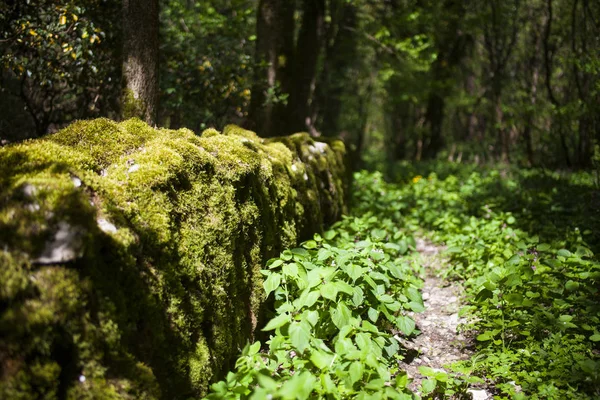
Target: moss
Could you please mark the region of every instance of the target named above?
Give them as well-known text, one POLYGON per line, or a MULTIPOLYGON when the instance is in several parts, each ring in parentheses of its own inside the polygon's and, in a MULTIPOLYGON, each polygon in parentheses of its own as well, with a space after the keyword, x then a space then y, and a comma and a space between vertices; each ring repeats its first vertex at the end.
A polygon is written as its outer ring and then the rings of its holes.
POLYGON ((80 121, 47 138, 0 149, 0 301, 2 305, 0 317, 0 398, 186 398, 205 394, 210 382, 222 377, 259 324, 264 298, 260 269, 266 260, 338 218, 345 208, 344 148, 338 141, 327 147, 304 134, 266 140, 236 126, 227 126, 221 134, 212 128, 199 136, 186 129, 174 130, 154 129, 135 119, 117 123, 101 118, 93 121, 80 121))

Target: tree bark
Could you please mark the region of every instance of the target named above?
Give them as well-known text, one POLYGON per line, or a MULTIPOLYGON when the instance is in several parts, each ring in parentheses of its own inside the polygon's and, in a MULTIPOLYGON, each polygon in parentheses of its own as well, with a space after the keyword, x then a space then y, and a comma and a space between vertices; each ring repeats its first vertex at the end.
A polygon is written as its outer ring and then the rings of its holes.
POLYGON ((249 127, 264 137, 270 137, 285 134, 286 125, 287 103, 291 87, 292 70, 294 63, 294 21, 295 1, 285 0, 261 0, 258 7, 257 22, 256 60, 257 67, 250 107, 249 127))
POLYGON ((157 120, 159 93, 158 85, 159 81, 159 7, 158 0, 123 0, 122 16, 123 20, 123 67, 124 89, 121 112, 123 118, 138 117, 150 124, 155 124, 157 120))
POLYGON ((324 34, 325 0, 304 0, 304 10, 302 26, 299 34, 294 65, 295 69, 294 74, 294 89, 291 96, 290 108, 291 116, 290 126, 293 131, 310 131, 314 130, 314 121, 310 121, 311 111, 311 100, 312 102, 317 72, 317 64, 323 45, 324 34))

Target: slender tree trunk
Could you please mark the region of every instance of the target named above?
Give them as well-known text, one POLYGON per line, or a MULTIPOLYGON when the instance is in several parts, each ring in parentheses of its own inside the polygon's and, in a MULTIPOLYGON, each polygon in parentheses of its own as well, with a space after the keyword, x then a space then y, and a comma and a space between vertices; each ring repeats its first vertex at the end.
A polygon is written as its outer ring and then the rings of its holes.
POLYGON ((314 121, 311 121, 311 100, 312 102, 317 72, 317 65, 323 44, 324 34, 325 0, 304 0, 304 10, 302 26, 299 34, 294 65, 295 69, 294 74, 294 89, 291 95, 290 108, 291 117, 290 126, 293 131, 314 131, 314 121))
POLYGON ((258 7, 257 22, 256 61, 257 67, 250 107, 249 128, 256 130, 262 137, 270 137, 289 133, 286 122, 288 97, 291 91, 293 64, 294 66, 294 21, 295 1, 285 0, 261 0, 258 7))
POLYGON ((159 9, 158 0, 123 0, 123 66, 124 92, 122 102, 122 118, 139 117, 149 124, 155 124, 157 120, 159 93, 158 88, 159 72, 158 68, 159 52, 159 9))
POLYGON ((337 6, 342 7, 339 13, 339 20, 336 20, 337 26, 330 26, 329 31, 334 30, 336 33, 326 51, 323 68, 317 87, 316 107, 319 113, 320 125, 320 131, 326 136, 334 136, 340 134, 339 120, 342 108, 342 100, 344 95, 350 93, 355 96, 358 91, 357 82, 350 80, 348 72, 356 60, 357 54, 357 38, 355 33, 349 30, 355 30, 358 23, 356 5, 345 2, 337 6))

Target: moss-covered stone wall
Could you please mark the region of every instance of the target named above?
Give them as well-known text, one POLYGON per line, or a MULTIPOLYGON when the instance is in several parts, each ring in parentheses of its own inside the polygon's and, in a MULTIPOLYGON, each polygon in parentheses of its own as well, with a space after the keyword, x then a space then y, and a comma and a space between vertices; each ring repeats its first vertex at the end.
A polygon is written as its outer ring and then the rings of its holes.
POLYGON ((305 134, 265 140, 236 126, 227 126, 222 133, 211 129, 198 136, 188 130, 157 130, 134 118, 120 123, 102 119, 75 123, 50 137, 0 149, 0 399, 56 398, 98 398, 165 399, 201 397, 211 381, 227 371, 240 350, 252 336, 260 317, 264 298, 259 270, 267 259, 337 219, 344 211, 347 191, 343 144, 339 141, 317 142, 305 134))

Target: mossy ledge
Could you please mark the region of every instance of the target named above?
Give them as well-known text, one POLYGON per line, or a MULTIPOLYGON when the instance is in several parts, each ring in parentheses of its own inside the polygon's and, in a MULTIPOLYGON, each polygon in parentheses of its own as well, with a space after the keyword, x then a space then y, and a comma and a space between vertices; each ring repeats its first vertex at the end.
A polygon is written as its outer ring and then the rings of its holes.
POLYGON ((135 118, 119 123, 104 119, 77 122, 49 137, 0 149, 0 388, 0 398, 13 399, 49 398, 96 398, 167 399, 204 396, 211 381, 222 377, 259 324, 264 298, 260 269, 267 259, 337 219, 344 211, 347 192, 344 145, 339 141, 317 142, 304 133, 266 140, 236 126, 227 126, 222 133, 210 128, 199 137, 189 130, 154 129, 135 118))

